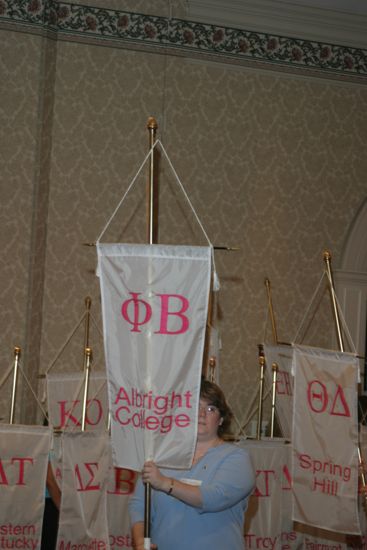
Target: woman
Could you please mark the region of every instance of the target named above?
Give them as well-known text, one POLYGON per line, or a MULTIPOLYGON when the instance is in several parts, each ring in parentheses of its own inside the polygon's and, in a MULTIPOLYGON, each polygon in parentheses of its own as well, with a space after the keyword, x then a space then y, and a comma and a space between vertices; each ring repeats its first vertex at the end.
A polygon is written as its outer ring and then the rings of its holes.
MULTIPOLYGON (((141 476, 145 483, 149 482, 154 490, 152 494, 151 517, 151 549, 167 550, 243 550, 244 546, 243 532, 244 516, 248 498, 254 486, 254 475, 249 457, 246 451, 231 443, 230 425, 233 416, 222 391, 216 384, 203 380, 201 386, 200 395, 197 442, 191 470, 164 470, 163 474, 152 461, 146 462, 141 476)), ((144 550, 144 487, 140 481, 129 504, 135 550, 144 550)))

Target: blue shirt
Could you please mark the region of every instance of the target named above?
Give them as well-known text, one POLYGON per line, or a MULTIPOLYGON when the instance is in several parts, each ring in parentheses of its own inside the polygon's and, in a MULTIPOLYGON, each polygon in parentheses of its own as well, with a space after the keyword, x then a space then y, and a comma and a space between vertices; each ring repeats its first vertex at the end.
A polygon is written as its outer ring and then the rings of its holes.
MULTIPOLYGON (((151 513, 151 542, 158 545, 159 550, 238 550, 244 550, 244 514, 247 507, 248 498, 253 489, 255 481, 253 470, 247 451, 233 444, 226 443, 210 449, 202 459, 189 470, 177 470, 165 469, 163 474, 182 481, 186 479, 201 481, 202 507, 196 508, 160 491, 152 490, 151 513)), ((140 479, 130 500, 129 509, 132 524, 144 521, 144 487, 140 479)))

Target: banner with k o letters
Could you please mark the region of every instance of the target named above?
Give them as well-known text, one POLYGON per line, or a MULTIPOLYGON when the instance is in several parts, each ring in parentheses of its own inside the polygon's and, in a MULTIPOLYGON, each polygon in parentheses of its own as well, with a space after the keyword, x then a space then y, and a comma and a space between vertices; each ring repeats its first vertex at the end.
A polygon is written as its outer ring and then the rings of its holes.
POLYGON ((134 470, 141 470, 145 460, 153 458, 158 465, 173 468, 188 468, 191 464, 196 441, 198 403, 206 326, 211 273, 211 248, 205 247, 146 245, 98 244, 98 271, 100 278, 105 352, 111 420, 113 459, 115 465, 134 470))
POLYGON ((358 360, 353 354, 329 351, 302 346, 294 346, 294 370, 295 376, 294 389, 293 458, 293 520, 325 529, 348 534, 360 534, 360 528, 358 514, 358 429, 357 406, 357 386, 359 370, 358 360))
MULTIPOLYGON (((72 373, 47 373, 47 395, 49 419, 49 423, 53 426, 58 427, 62 430, 80 428, 81 426, 83 411, 83 400, 85 375, 81 372, 76 372, 72 373)), ((87 430, 105 430, 108 423, 108 403, 106 373, 95 371, 90 374, 88 388, 88 394, 86 411, 85 424, 87 430)))
POLYGON ((292 432, 293 410, 293 377, 292 372, 293 350, 290 346, 282 345, 270 345, 264 344, 264 350, 266 365, 265 374, 270 387, 272 383, 272 364, 276 363, 278 367, 276 381, 276 410, 277 416, 282 432, 283 438, 291 439, 292 432))
POLYGON ((1 487, 0 510, 1 548, 28 548, 32 550, 40 549, 45 497, 46 479, 48 463, 48 455, 51 438, 51 430, 47 427, 43 427, 15 425, 0 425, 0 483, 1 487))

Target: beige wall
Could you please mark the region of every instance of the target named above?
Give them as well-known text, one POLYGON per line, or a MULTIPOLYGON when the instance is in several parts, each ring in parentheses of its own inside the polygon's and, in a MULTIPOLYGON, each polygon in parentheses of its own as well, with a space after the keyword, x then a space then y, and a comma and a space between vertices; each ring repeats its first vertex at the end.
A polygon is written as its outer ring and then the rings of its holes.
MULTIPOLYGON (((2 163, 1 177, 2 239, 0 267, 2 308, 0 357, 3 373, 11 362, 13 345, 24 348, 24 367, 33 383, 37 385, 37 373, 44 373, 79 321, 84 311, 84 297, 91 295, 96 325, 100 326, 98 281, 95 276, 96 250, 81 243, 95 241, 147 153, 147 119, 151 114, 158 119, 159 134, 210 238, 214 245, 239 246, 239 252, 217 252, 216 259, 222 287, 217 299, 223 348, 221 359, 221 382, 240 420, 257 385, 257 344, 263 341, 267 307, 264 277, 271 281, 280 340, 292 341, 323 272, 323 248, 332 250, 334 266, 338 266, 347 232, 367 192, 367 89, 365 85, 248 68, 103 45, 52 40, 10 30, 0 30, 1 70, 8 78, 0 80, 5 107, 0 132, 2 163)), ((160 187, 160 242, 205 242, 162 159, 160 187)), ((144 181, 139 185, 107 234, 110 240, 119 238, 143 241, 145 236, 144 181)), ((327 347, 332 345, 333 322, 326 295, 304 342, 327 347)), ((72 370, 81 366, 83 341, 82 325, 55 365, 55 370, 72 370)), ((91 338, 96 368, 103 364, 102 338, 93 324, 91 338)), ((30 393, 23 390, 22 421, 33 419, 36 410, 23 397, 30 393)), ((9 384, 1 390, 0 417, 8 415, 9 384)), ((272 338, 269 324, 267 338, 272 338)))

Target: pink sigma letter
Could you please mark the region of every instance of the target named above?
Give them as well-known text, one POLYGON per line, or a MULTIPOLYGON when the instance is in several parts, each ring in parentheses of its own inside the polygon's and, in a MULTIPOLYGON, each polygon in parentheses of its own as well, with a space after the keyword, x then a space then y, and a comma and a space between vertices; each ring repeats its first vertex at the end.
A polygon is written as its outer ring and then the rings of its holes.
POLYGON ((189 307, 189 302, 184 296, 176 294, 157 294, 161 299, 161 312, 160 327, 159 331, 154 332, 157 334, 162 334, 175 335, 184 333, 188 330, 189 326, 189 320, 187 316, 183 315, 189 307), (173 331, 168 330, 168 317, 169 315, 173 316, 174 315, 180 318, 181 322, 181 327, 179 330, 173 331), (181 309, 178 311, 169 311, 169 302, 170 298, 175 298, 181 301, 181 309))

